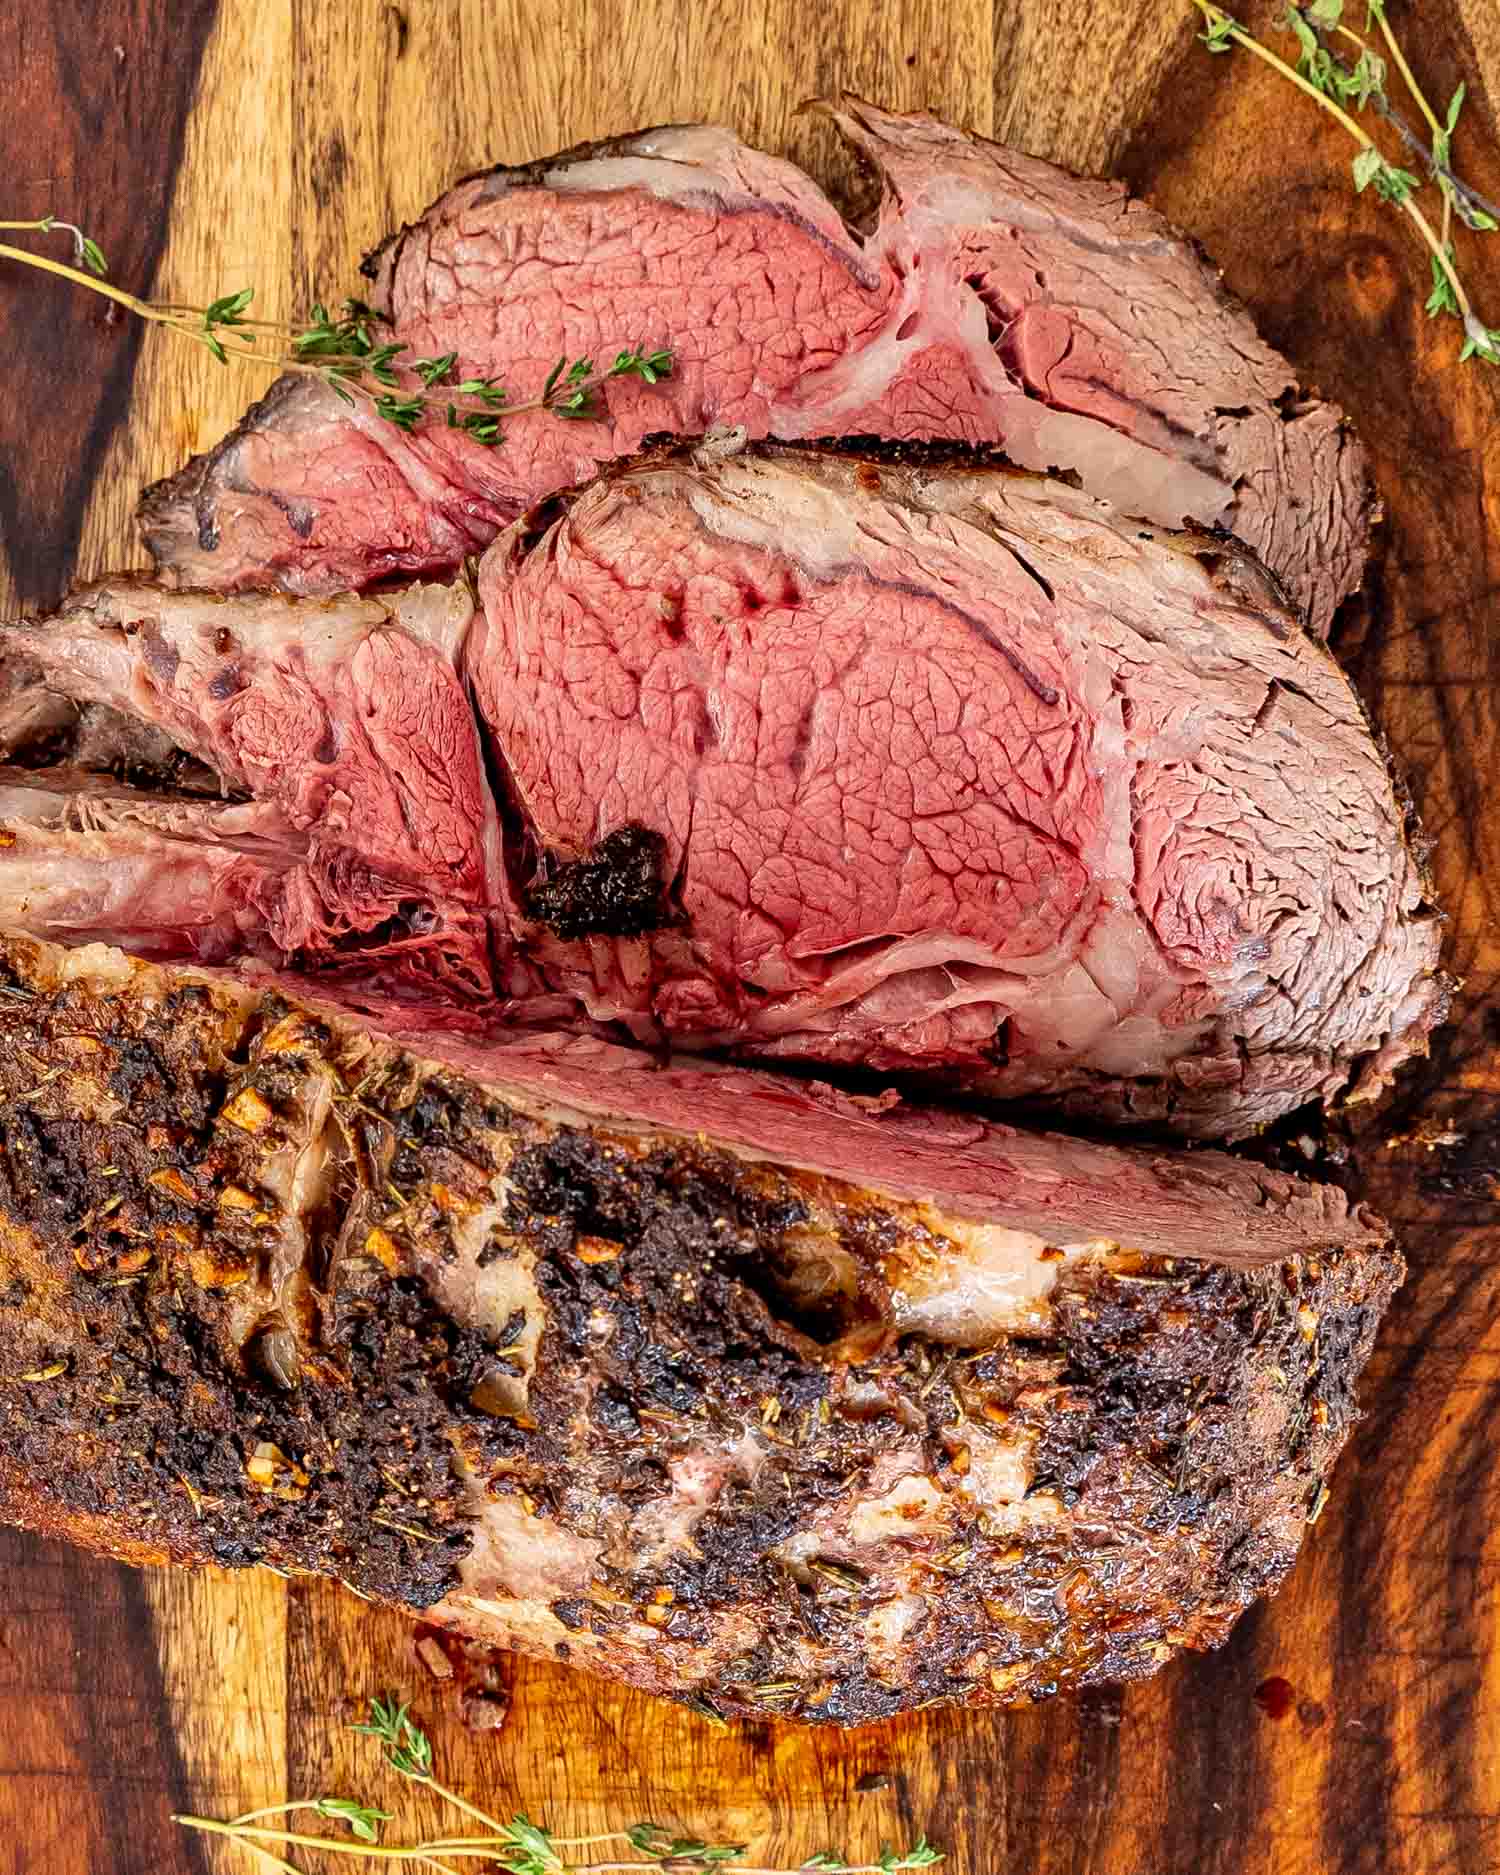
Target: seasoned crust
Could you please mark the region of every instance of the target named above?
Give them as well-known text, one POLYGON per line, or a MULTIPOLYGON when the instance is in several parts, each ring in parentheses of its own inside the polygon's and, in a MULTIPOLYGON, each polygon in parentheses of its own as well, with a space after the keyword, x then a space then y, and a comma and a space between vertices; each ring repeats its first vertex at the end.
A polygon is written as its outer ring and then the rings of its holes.
POLYGON ((269 993, 7 938, 0 951, 0 1508, 8 1519, 127 1558, 312 1570, 490 1639, 722 1709, 855 1724, 934 1700, 994 1703, 1150 1672, 1177 1647, 1217 1645, 1242 1609, 1282 1579, 1356 1412, 1352 1389, 1402 1265, 1382 1244, 1243 1270, 1098 1246, 1061 1260, 1049 1303, 1026 1326, 955 1343, 896 1329, 890 1269, 938 1250, 959 1224, 817 1173, 776 1166, 697 1140, 544 1113, 269 993), (809 1245, 844 1271, 832 1288, 808 1289, 809 1245), (719 1465, 718 1488, 683 1492, 719 1465))
POLYGON ((275 1005, 244 1006, 187 983, 160 997, 99 998, 73 985, 42 1005, 13 979, 3 998, 4 1153, 0 1158, 0 1364, 7 1376, 40 1375, 7 1388, 0 1412, 0 1494, 12 1520, 138 1561, 239 1565, 259 1561, 338 1575, 355 1587, 421 1608, 441 1594, 465 1540, 447 1437, 484 1352, 409 1276, 368 1262, 348 1263, 334 1292, 291 1295, 267 1271, 277 1260, 279 1207, 261 1182, 275 1124, 256 1137, 222 1118, 243 1085, 291 1089, 292 1069, 246 1070, 275 1005), (276 1384, 257 1352, 286 1315, 317 1334, 290 1393, 276 1384), (379 1520, 396 1495, 426 1498, 433 1538, 417 1546, 379 1520), (245 1465, 263 1442, 305 1469, 305 1484, 280 1466, 274 1490, 257 1489, 245 1465))

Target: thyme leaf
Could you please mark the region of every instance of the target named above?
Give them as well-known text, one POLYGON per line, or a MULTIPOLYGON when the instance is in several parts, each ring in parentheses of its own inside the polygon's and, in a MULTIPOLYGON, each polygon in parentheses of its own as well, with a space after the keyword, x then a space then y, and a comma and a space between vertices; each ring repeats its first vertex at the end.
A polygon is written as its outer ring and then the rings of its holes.
POLYGON ((413 1779, 425 1781, 431 1777, 433 1759, 431 1743, 427 1735, 409 1716, 409 1704, 399 1703, 393 1693, 387 1700, 372 1699, 370 1721, 351 1726, 351 1731, 374 1737, 382 1744, 387 1761, 398 1773, 413 1779))
MULTIPOLYGON (((1448 275, 1435 256, 1431 256, 1430 261, 1433 285, 1424 308, 1430 318, 1441 313, 1458 313, 1458 307, 1448 275)), ((1449 258, 1452 258, 1450 243, 1449 258)))
POLYGON ((349 1798, 337 1797, 321 1797, 316 1799, 313 1806, 319 1815, 327 1819, 344 1821, 354 1836, 363 1841, 373 1843, 379 1840, 378 1823, 391 1819, 392 1813, 349 1798))
POLYGON ((410 367, 428 389, 450 377, 457 361, 457 352, 450 351, 439 356, 412 360, 410 367))
POLYGON ((1231 16, 1217 12, 1208 16, 1206 30, 1199 36, 1210 52, 1215 54, 1228 53, 1233 50, 1237 23, 1231 16))
POLYGON ((1306 94, 1346 130, 1358 146, 1350 168, 1356 193, 1372 187, 1377 197, 1404 212, 1428 250, 1433 286, 1424 306, 1429 318, 1447 313, 1464 327, 1460 363, 1476 356, 1500 364, 1500 328, 1490 328, 1475 310, 1462 278, 1450 232, 1455 216, 1473 231, 1493 231, 1500 222, 1489 205, 1452 172, 1452 139, 1467 92, 1460 82, 1440 122, 1426 98, 1386 17, 1385 0, 1368 0, 1365 32, 1378 28, 1385 48, 1381 55, 1343 21, 1343 0, 1312 0, 1288 5, 1284 23, 1298 43, 1298 58, 1295 67, 1253 35, 1215 0, 1192 0, 1206 26, 1200 37, 1212 53, 1246 50, 1306 94), (1442 198, 1441 232, 1435 227, 1416 198, 1423 185, 1421 176, 1389 159, 1357 115, 1368 106, 1397 127, 1407 147, 1423 155, 1442 198), (1433 142, 1430 150, 1395 111, 1386 95, 1387 54, 1428 125, 1433 142), (1353 68, 1330 49, 1329 34, 1359 49, 1353 68))
POLYGON ((668 349, 620 350, 609 368, 596 372, 590 358, 558 359, 537 397, 516 402, 494 374, 458 378, 458 352, 412 358, 408 345, 388 336, 388 322, 362 301, 349 299, 335 315, 320 301, 303 324, 249 317, 255 289, 247 287, 215 297, 203 308, 147 301, 106 280, 106 262, 97 244, 80 229, 51 215, 30 222, 0 222, 0 228, 46 235, 61 230, 73 239, 72 265, 9 243, 0 243, 0 256, 71 280, 109 298, 148 322, 163 325, 199 343, 222 365, 237 357, 274 369, 317 376, 351 407, 362 400, 377 418, 410 433, 430 418, 464 433, 481 447, 495 448, 503 439, 497 411, 512 415, 541 410, 568 421, 598 417, 597 391, 607 379, 634 375, 650 386, 671 375, 674 354, 668 349))
POLYGON ((430 1738, 412 1716, 409 1704, 394 1693, 370 1700, 369 1717, 349 1729, 376 1740, 390 1769, 427 1789, 479 1826, 482 1833, 438 1835, 403 1843, 383 1843, 380 1826, 392 1820, 392 1813, 359 1797, 327 1796, 276 1804, 223 1821, 184 1814, 172 1819, 184 1827, 238 1841, 289 1875, 299 1872, 270 1846, 304 1848, 372 1864, 413 1864, 448 1869, 447 1856, 491 1864, 516 1875, 628 1875, 631 1870, 663 1869, 678 1875, 713 1875, 732 1866, 736 1875, 811 1875, 814 1870, 842 1875, 885 1875, 933 1867, 945 1857, 924 1835, 905 1850, 884 1846, 876 1862, 852 1863, 834 1850, 824 1850, 792 1869, 747 1866, 742 1860, 747 1845, 687 1835, 651 1819, 584 1837, 561 1836, 520 1811, 501 1822, 438 1780, 430 1738), (353 1840, 334 1834, 314 1834, 286 1827, 286 1819, 299 1812, 311 1812, 323 1820, 345 1826, 353 1840), (637 1859, 620 1859, 606 1846, 625 1844, 637 1859))

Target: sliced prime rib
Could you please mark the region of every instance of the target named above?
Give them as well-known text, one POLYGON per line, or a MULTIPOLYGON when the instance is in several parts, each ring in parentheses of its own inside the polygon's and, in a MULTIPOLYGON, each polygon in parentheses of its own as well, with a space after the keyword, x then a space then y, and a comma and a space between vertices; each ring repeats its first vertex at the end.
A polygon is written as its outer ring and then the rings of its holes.
MULTIPOLYGON (((180 595, 164 611, 160 594, 122 581, 83 590, 34 642, 12 637, 33 689, 173 745, 231 796, 228 801, 127 786, 79 785, 80 753, 48 729, 70 766, 0 771, 0 813, 11 835, 2 853, 14 922, 62 938, 108 937, 146 955, 225 959, 244 953, 296 959, 306 968, 353 967, 374 983, 409 982, 413 995, 474 1000, 494 994, 488 929, 501 887, 498 827, 472 711, 454 667, 473 608, 465 587, 418 586, 400 594, 306 605, 291 622, 282 598, 245 595, 229 611, 215 595, 180 595)), ((118 736, 101 736, 93 761, 119 773, 118 736)))
POLYGON ((603 1023, 639 1041, 945 1080, 969 1094, 1045 1101, 1082 1115, 1233 1137, 1313 1097, 1375 1090, 1443 1013, 1438 927, 1388 771, 1346 678, 1282 605, 1258 562, 1230 542, 1150 528, 1064 484, 993 467, 895 464, 794 448, 659 453, 535 511, 489 549, 476 585, 338 600, 203 596, 118 580, 81 592, 51 624, 10 639, 57 693, 162 730, 269 814, 285 861, 241 850, 221 804, 177 804, 168 827, 112 798, 78 831, 34 791, 36 831, 0 851, 0 924, 148 953, 337 972, 487 1021, 603 1023), (129 915, 136 876, 167 884, 129 915))
POLYGON ((946 1073, 971 1093, 1045 1098, 1093 1118, 1163 1121, 1202 1135, 1239 1135, 1312 1097, 1377 1088, 1446 1009, 1439 928, 1387 766, 1345 675, 1284 609, 1258 561, 1222 539, 1156 530, 1058 482, 992 468, 882 465, 855 457, 766 448, 736 455, 670 457, 606 475, 513 528, 485 557, 465 665, 532 849, 579 870, 615 828, 643 825, 660 834, 673 923, 643 938, 525 936, 549 983, 649 1040, 661 1034, 773 1057, 946 1073))
POLYGON ((1156 523, 1229 526, 1257 550, 1319 633, 1362 572, 1369 512, 1364 456, 1337 410, 1304 391, 1189 242, 1115 184, 1085 180, 922 116, 898 116, 847 98, 827 112, 884 183, 884 204, 872 233, 858 235, 804 173, 711 125, 661 128, 463 180, 372 257, 373 303, 414 357, 456 353, 463 375, 500 377, 516 398, 533 397, 559 356, 605 362, 622 348, 671 348, 676 366, 666 384, 612 383, 602 422, 565 423, 539 413, 510 420, 502 447, 490 451, 436 420, 408 435, 309 376, 284 376, 224 442, 145 494, 141 525, 162 576, 180 585, 232 590, 275 582, 296 593, 358 588, 395 574, 448 572, 538 498, 579 481, 663 431, 693 437, 720 423, 783 439, 860 435, 997 445, 1027 468, 1073 470, 1087 488, 1156 523))
POLYGON ((959 1116, 909 1111, 746 1070, 668 1063, 587 1038, 521 1033, 485 1046, 416 1031, 409 1006, 358 1019, 211 973, 5 936, 0 951, 0 1516, 127 1559, 317 1571, 473 1635, 721 1710, 853 1723, 933 1702, 999 1703, 1149 1673, 1179 1648, 1218 1645, 1240 1612, 1283 1579, 1356 1413, 1352 1390, 1402 1266, 1379 1220, 1340 1195, 1210 1151, 1174 1157, 1022 1133, 959 1116))

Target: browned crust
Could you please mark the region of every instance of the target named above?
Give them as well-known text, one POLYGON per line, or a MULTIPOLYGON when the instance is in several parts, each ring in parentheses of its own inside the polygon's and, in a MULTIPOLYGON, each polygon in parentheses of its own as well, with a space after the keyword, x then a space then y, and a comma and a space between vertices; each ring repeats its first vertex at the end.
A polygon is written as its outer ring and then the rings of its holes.
POLYGON ((481 1087, 263 995, 118 961, 120 984, 63 980, 65 952, 0 938, 0 1515, 133 1561, 270 1565, 337 1576, 369 1595, 420 1610, 455 1586, 471 1541, 473 1506, 453 1459, 576 1538, 619 1529, 693 1440, 765 1427, 768 1398, 780 1414, 755 1489, 728 1494, 670 1565, 671 1613, 649 1650, 637 1639, 639 1609, 661 1592, 662 1570, 606 1553, 592 1588, 551 1605, 558 1644, 523 1632, 504 1637, 664 1694, 712 1699, 719 1707, 854 1724, 935 1700, 994 1704, 1151 1671, 1177 1647, 1217 1645, 1242 1609, 1281 1580, 1356 1413, 1352 1389, 1402 1265, 1388 1246, 1247 1269, 1129 1257, 1066 1272, 1047 1329, 974 1357, 799 1315, 775 1287, 778 1259, 812 1215, 829 1215, 870 1284, 897 1220, 878 1197, 715 1150, 528 1117, 481 1087), (860 1638, 872 1588, 798 1589, 773 1551, 824 1502, 861 1482, 894 1438, 919 1437, 935 1479, 956 1479, 962 1427, 999 1424, 1027 1437, 1056 1517, 1019 1536, 989 1535, 981 1524, 913 1568, 941 1585, 936 1619, 895 1664, 873 1661, 860 1638), (477 1403, 478 1382, 506 1360, 443 1310, 422 1274, 454 1256, 453 1226, 503 1168, 513 1191, 496 1255, 532 1255, 547 1317, 526 1415, 496 1417, 477 1403), (338 1144, 294 1267, 268 1166, 305 1123, 315 1086, 341 1088, 323 1135, 338 1144), (894 1415, 843 1410, 847 1378, 889 1395, 894 1415), (296 1384, 266 1356, 267 1327, 290 1332, 296 1384), (748 1608, 756 1638, 731 1656, 723 1637, 748 1608), (269 1480, 250 1462, 272 1449, 269 1480))

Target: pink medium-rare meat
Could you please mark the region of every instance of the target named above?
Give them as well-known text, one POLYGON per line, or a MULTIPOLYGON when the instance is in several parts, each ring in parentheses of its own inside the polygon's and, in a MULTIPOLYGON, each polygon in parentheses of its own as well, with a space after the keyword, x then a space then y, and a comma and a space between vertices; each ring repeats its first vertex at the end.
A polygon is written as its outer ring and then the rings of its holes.
POLYGON ((230 975, 0 937, 0 1375, 47 1374, 46 1385, 0 1387, 0 1517, 134 1561, 271 1567, 326 1575, 464 1633, 721 1711, 854 1725, 934 1702, 990 1705, 1154 1672, 1176 1649, 1219 1645, 1241 1612, 1285 1576, 1357 1412, 1353 1389, 1402 1266, 1380 1219, 1339 1195, 1216 1153, 1148 1154, 871 1106, 753 1071, 672 1065, 575 1037, 507 1036, 488 1049, 399 1033, 323 998, 309 1006, 230 975))
POLYGON ((146 539, 162 570, 180 583, 230 590, 274 581, 299 593, 362 585, 396 572, 449 571, 538 496, 589 477, 601 461, 632 452, 652 432, 700 433, 718 420, 742 423, 764 436, 782 392, 809 369, 823 369, 877 325, 891 287, 864 263, 836 213, 803 173, 712 126, 669 127, 516 169, 501 167, 462 182, 381 251, 372 298, 419 356, 458 351, 462 376, 501 375, 515 397, 534 395, 561 354, 606 360, 622 348, 673 346, 673 376, 655 388, 625 379, 607 387, 607 423, 578 423, 531 415, 508 420, 503 448, 488 451, 439 423, 408 436, 307 378, 283 378, 227 442, 145 498, 146 539))
POLYGON ((270 941, 277 955, 300 955, 305 947, 288 923, 288 879, 306 866, 308 842, 271 802, 169 798, 115 785, 85 770, 0 768, 0 822, 4 829, 7 890, 22 922, 63 942, 78 934, 91 941, 107 937, 143 957, 192 955, 206 961, 239 956, 270 941))
POLYGON ((245 597, 229 613, 215 596, 167 597, 147 585, 109 580, 81 590, 35 640, 18 632, 11 641, 32 649, 54 696, 152 726, 210 769, 225 789, 254 797, 242 807, 194 798, 166 803, 128 790, 10 794, 16 836, 4 853, 18 922, 53 934, 108 939, 149 955, 190 955, 207 961, 257 953, 310 970, 351 966, 375 983, 407 981, 437 997, 490 994, 488 922, 501 887, 498 828, 471 711, 453 664, 473 607, 466 588, 417 587, 390 597, 310 602, 289 632, 284 600, 245 597))
POLYGON ((569 424, 539 413, 510 419, 501 448, 487 450, 436 420, 408 435, 307 377, 282 378, 221 445, 145 496, 142 526, 165 578, 226 591, 273 581, 297 593, 359 587, 392 574, 449 570, 535 500, 636 449, 650 433, 700 434, 717 423, 785 439, 856 435, 997 445, 1023 467, 1075 471, 1086 488, 1162 525, 1228 525, 1256 548, 1319 633, 1361 574, 1369 506, 1363 455, 1337 410, 1305 392, 1186 240, 1115 184, 1085 181, 922 116, 898 116, 845 99, 829 115, 885 181, 885 202, 873 232, 858 236, 804 174, 713 126, 673 126, 465 180, 384 246, 374 263, 374 303, 415 357, 456 353, 462 374, 501 377, 517 399, 533 395, 560 356, 607 362, 620 348, 671 348, 674 375, 655 389, 624 379, 606 387, 602 421, 569 424))
MULTIPOLYGON (((1377 1087, 1442 1014, 1439 931, 1386 766, 1342 673, 1281 606, 1257 562, 1224 541, 1151 529, 1065 485, 996 468, 925 466, 770 447, 658 454, 537 511, 493 546, 479 571, 479 611, 467 586, 374 601, 217 598, 110 584, 21 641, 56 689, 87 703, 135 710, 287 817, 314 851, 355 867, 359 903, 321 947, 235 926, 244 954, 306 973, 333 967, 467 1028, 564 1019, 645 1042, 942 1079, 953 1088, 1208 1135, 1239 1135, 1310 1098, 1377 1087), (365 686, 287 686, 303 670, 354 668, 330 643, 357 645, 365 686), (477 703, 494 801, 485 784, 465 694, 477 703), (392 690, 419 669, 431 707, 392 690), (241 754, 247 726, 268 734, 256 766, 241 754), (364 724, 399 719, 411 733, 374 738, 364 724), (426 969, 384 967, 388 944, 426 969)), ((53 920, 20 867, 26 842, 0 856, 0 923, 133 944, 120 924, 53 920)), ((150 953, 214 958, 186 919, 150 953)))
POLYGON ((856 434, 879 423, 883 401, 906 377, 927 338, 957 383, 960 357, 978 352, 950 336, 952 304, 966 291, 980 299, 1004 379, 992 389, 982 429, 1024 467, 1075 469, 1088 490, 1159 523, 1225 525, 1255 550, 1320 636, 1364 569, 1370 500, 1365 456, 1339 409, 1303 391, 1286 361, 1261 339, 1244 310, 1223 292, 1195 246, 1115 182, 1088 180, 924 116, 901 117, 847 97, 829 108, 843 133, 884 179, 885 203, 873 245, 901 284, 877 339, 803 386, 813 421, 802 431, 778 424, 777 435, 856 434))
POLYGON ((582 934, 547 906, 523 938, 546 983, 643 1038, 900 1071, 943 1070, 970 1091, 1040 1097, 1206 1133, 1244 1131, 1309 1098, 1335 1094, 1370 1056, 1373 1084, 1424 1038, 1443 1006, 1438 930, 1387 769, 1345 677, 1278 604, 1258 565, 1223 542, 1148 529, 1065 485, 994 469, 905 467, 820 453, 766 449, 709 460, 680 456, 618 470, 514 528, 487 555, 465 661, 529 845, 562 880, 620 826, 650 827, 662 840, 663 922, 649 935, 582 934))

